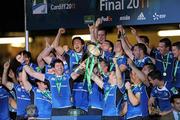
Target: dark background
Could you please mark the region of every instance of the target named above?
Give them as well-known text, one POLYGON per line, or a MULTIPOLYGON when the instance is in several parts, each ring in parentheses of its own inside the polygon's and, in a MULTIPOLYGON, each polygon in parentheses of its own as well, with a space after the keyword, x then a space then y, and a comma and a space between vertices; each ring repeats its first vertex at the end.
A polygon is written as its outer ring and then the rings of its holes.
POLYGON ((24 31, 24 0, 1 0, 0 3, 0 33, 7 32, 19 32, 24 31))
MULTIPOLYGON (((24 0, 0 0, 0 36, 1 36, 8 32, 23 32, 24 30, 24 0)), ((148 27, 149 28, 148 31, 150 30, 171 29, 175 29, 179 28, 179 24, 177 23, 175 24, 171 24, 149 25, 145 25, 137 26, 141 29, 148 27)))

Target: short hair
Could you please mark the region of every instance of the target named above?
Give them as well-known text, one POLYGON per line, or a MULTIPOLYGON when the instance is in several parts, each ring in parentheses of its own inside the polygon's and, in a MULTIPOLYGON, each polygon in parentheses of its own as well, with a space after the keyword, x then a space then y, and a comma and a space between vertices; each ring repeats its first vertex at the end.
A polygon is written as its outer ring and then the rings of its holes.
POLYGON ((99 26, 98 31, 104 31, 105 33, 106 36, 107 34, 107 32, 105 28, 104 27, 100 27, 99 26))
POLYGON ((144 54, 147 54, 147 46, 146 48, 145 44, 141 43, 138 43, 134 45, 134 47, 137 46, 138 48, 144 52, 144 54))
POLYGON ((62 63, 63 67, 64 66, 63 61, 62 61, 59 59, 55 59, 51 65, 53 67, 55 67, 55 64, 58 63, 62 63))
POLYGON ((19 54, 22 54, 22 52, 24 56, 25 55, 29 58, 31 59, 32 57, 31 52, 24 50, 22 51, 20 51, 19 54))
POLYGON ((154 70, 156 71, 152 71, 148 74, 148 78, 149 77, 153 80, 158 79, 160 81, 164 80, 163 79, 163 77, 160 71, 158 70, 154 70))
POLYGON ((176 42, 171 45, 177 47, 178 50, 180 50, 180 42, 176 42))
POLYGON ((160 42, 165 44, 165 47, 169 47, 169 50, 171 50, 171 42, 169 38, 164 38, 160 40, 160 42))
POLYGON ((180 100, 180 94, 174 94, 176 95, 172 95, 170 101, 172 103, 174 103, 174 99, 175 99, 179 98, 180 100))
POLYGON ((47 86, 50 91, 50 84, 48 80, 46 79, 43 81, 36 79, 35 78, 36 86, 38 82, 41 82, 45 84, 46 86, 47 84, 47 86))
POLYGON ((74 42, 76 39, 80 40, 83 45, 85 44, 84 40, 80 37, 74 37, 72 41, 72 44, 74 44, 74 42))
POLYGON ((152 63, 147 63, 143 66, 148 66, 148 67, 151 71, 155 71, 156 70, 156 66, 152 63))
POLYGON ((144 42, 149 44, 149 38, 146 36, 142 36, 144 35, 140 36, 139 37, 145 40, 144 41, 144 42))
POLYGON ((114 44, 109 40, 105 40, 106 43, 107 41, 112 49, 113 52, 114 50, 114 44))
POLYGON ((110 69, 110 64, 106 59, 100 58, 99 59, 100 62, 104 62, 107 67, 108 67, 108 72, 110 69))

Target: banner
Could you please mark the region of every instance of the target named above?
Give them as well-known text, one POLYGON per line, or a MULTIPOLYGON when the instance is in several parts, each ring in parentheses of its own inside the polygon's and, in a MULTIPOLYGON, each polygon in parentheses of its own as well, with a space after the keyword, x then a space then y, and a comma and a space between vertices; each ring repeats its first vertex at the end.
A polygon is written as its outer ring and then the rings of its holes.
POLYGON ((26 6, 27 12, 27 26, 28 30, 39 30, 58 29, 59 27, 70 28, 87 28, 87 25, 93 23, 99 16, 102 20, 104 26, 114 26, 118 24, 127 25, 136 25, 155 24, 178 23, 180 22, 180 16, 177 11, 180 11, 180 4, 179 0, 27 0, 26 6))

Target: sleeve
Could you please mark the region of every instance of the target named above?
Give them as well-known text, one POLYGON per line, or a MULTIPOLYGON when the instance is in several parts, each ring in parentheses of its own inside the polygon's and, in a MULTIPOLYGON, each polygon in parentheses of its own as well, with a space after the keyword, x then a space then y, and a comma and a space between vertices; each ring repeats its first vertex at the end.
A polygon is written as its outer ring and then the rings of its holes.
POLYGON ((68 54, 69 56, 74 52, 71 50, 69 50, 65 53, 68 54))
POLYGON ((110 84, 106 82, 103 84, 103 87, 104 91, 108 91, 110 88, 110 84))
POLYGON ((122 63, 123 64, 127 66, 127 58, 125 56, 121 59, 119 59, 118 58, 117 63, 119 67, 122 63))
POLYGON ((69 67, 67 62, 63 62, 64 66, 64 69, 65 73, 69 73, 69 67))
POLYGON ((150 53, 150 56, 154 58, 155 58, 158 53, 158 50, 155 48, 153 48, 150 53))
POLYGON ((151 94, 151 96, 156 98, 157 96, 157 91, 154 87, 154 89, 152 89, 151 94))
POLYGON ((180 93, 178 91, 172 84, 168 83, 167 86, 166 86, 169 91, 170 91, 171 95, 176 95, 180 93))
POLYGON ((37 87, 32 86, 32 91, 35 92, 36 92, 37 88, 37 87))
POLYGON ((133 90, 133 92, 134 94, 141 93, 141 91, 140 87, 135 87, 133 90))
POLYGON ((149 56, 148 56, 146 60, 145 59, 145 64, 149 63, 153 63, 149 56))
POLYGON ((66 78, 66 79, 70 80, 71 76, 69 72, 64 74, 66 78))
POLYGON ((12 85, 12 89, 13 88, 16 90, 18 86, 18 83, 10 84, 12 85))
MULTIPOLYGON (((11 94, 6 90, 7 89, 3 87, 4 95, 8 95, 6 96, 11 97, 11 94)), ((2 90, 2 89, 1 88, 1 90, 2 90)))
POLYGON ((45 79, 49 81, 50 81, 53 75, 51 74, 45 73, 45 79))

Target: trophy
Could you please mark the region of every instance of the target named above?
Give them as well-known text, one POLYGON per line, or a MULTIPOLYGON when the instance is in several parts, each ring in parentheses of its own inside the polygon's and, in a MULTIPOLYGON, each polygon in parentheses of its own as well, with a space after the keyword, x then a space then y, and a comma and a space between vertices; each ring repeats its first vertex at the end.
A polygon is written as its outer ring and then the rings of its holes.
POLYGON ((87 85, 89 93, 91 94, 92 92, 91 82, 91 78, 94 67, 97 62, 98 56, 102 55, 101 54, 101 51, 99 47, 100 46, 94 43, 90 43, 88 44, 87 45, 87 51, 85 55, 85 62, 86 60, 85 65, 84 82, 83 80, 84 84, 86 80, 87 81, 87 85))

